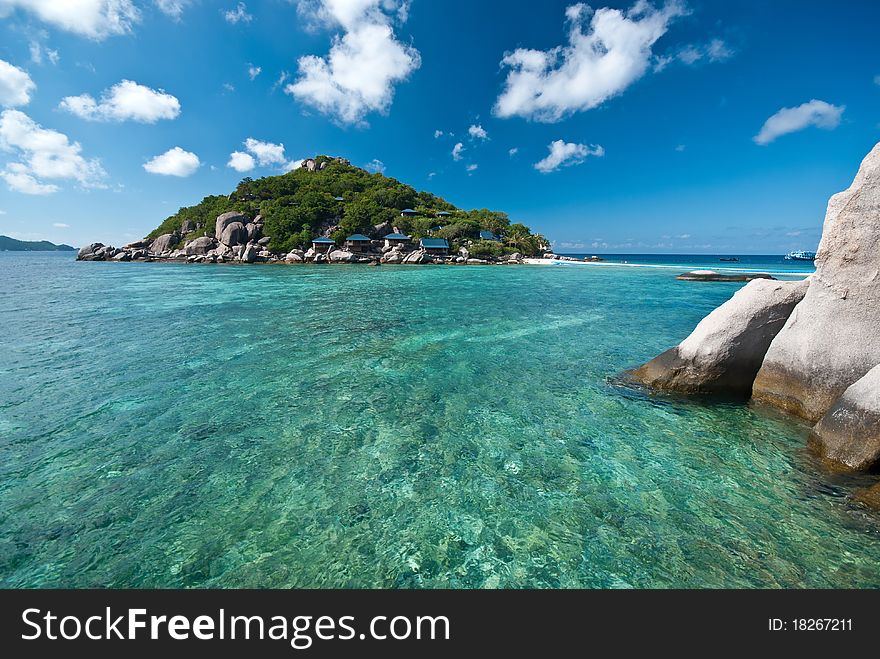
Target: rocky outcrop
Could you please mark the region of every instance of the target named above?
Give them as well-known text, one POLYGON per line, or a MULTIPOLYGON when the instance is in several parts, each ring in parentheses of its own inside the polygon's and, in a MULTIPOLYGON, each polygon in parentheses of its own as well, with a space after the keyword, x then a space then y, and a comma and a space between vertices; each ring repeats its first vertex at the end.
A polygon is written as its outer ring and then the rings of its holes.
POLYGON ((205 255, 215 247, 215 241, 209 237, 201 237, 193 240, 185 245, 184 250, 187 256, 205 255))
POLYGON ((100 243, 93 243, 88 245, 81 248, 78 253, 77 260, 86 260, 90 258, 94 258, 95 253, 104 248, 104 244, 100 243))
POLYGON ((847 470, 867 470, 880 463, 880 364, 849 387, 813 429, 813 441, 823 457, 838 467, 847 470))
POLYGON ((812 421, 820 420, 850 386, 880 362, 880 202, 880 143, 865 159, 851 187, 830 199, 816 262, 816 271, 806 296, 772 344, 754 384, 754 397, 812 421))
POLYGON ((225 213, 217 217, 215 224, 215 237, 220 238, 227 227, 234 223, 239 223, 243 225, 247 224, 248 220, 243 214, 234 211, 225 213))
POLYGON ((164 234, 155 239, 149 247, 150 251, 155 254, 162 254, 167 251, 171 250, 177 241, 177 236, 172 233, 164 234))
POLYGON ((227 224, 221 233, 217 233, 217 238, 221 243, 230 247, 247 243, 249 234, 244 224, 236 221, 227 224))
POLYGON ((260 251, 258 246, 253 244, 248 244, 244 249, 241 254, 240 258, 242 262, 247 263, 252 263, 256 262, 259 256, 260 251))
POLYGON ((419 250, 411 253, 407 255, 400 261, 404 264, 420 264, 427 263, 433 261, 429 255, 424 251, 419 250))
POLYGON ((689 394, 717 394, 748 398, 756 375, 772 340, 781 329, 797 304, 804 298, 809 281, 787 282, 762 280, 753 281, 738 291, 732 298, 701 321, 691 335, 680 344, 633 371, 630 376, 640 383, 661 390, 689 394))

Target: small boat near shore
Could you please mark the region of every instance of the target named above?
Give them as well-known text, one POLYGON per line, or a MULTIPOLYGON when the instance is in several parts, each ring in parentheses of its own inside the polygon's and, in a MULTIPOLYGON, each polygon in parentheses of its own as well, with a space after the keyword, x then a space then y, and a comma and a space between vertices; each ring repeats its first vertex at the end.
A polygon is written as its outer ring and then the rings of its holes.
POLYGON ((721 262, 739 262, 739 259, 735 257, 725 257, 718 260, 721 262))

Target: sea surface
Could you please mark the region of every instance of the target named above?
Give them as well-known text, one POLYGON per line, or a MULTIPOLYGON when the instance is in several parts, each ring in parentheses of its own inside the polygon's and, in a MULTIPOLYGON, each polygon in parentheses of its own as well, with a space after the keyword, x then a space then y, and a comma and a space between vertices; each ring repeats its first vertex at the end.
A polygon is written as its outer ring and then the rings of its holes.
POLYGON ((788 418, 742 404, 710 404, 653 396, 620 385, 614 376, 682 340, 703 316, 738 290, 738 284, 679 282, 670 268, 596 267, 189 266, 178 264, 75 263, 72 255, 3 253, 0 270, 0 587, 374 587, 409 588, 880 587, 880 519, 849 497, 864 481, 822 473, 806 448, 808 428, 788 418))

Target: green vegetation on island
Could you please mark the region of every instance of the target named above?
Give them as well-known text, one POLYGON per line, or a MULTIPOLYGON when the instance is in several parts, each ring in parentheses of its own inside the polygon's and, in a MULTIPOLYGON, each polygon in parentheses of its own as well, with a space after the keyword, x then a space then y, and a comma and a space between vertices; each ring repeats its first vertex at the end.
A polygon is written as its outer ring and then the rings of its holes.
POLYGON ((344 159, 319 156, 304 166, 284 174, 256 179, 244 178, 232 194, 206 197, 197 205, 181 209, 168 218, 146 238, 153 239, 165 234, 176 234, 180 245, 203 236, 213 236, 216 217, 230 211, 237 211, 251 219, 261 215, 270 251, 282 254, 298 248, 307 248, 314 237, 327 236, 341 245, 347 236, 361 233, 379 239, 394 229, 411 236, 415 240, 428 236, 447 239, 453 249, 466 244, 473 255, 497 256, 517 252, 527 256, 541 254, 549 242, 523 224, 511 223, 506 213, 486 209, 462 210, 434 194, 419 191, 392 178, 353 166, 344 159), (492 233, 500 240, 480 240, 480 231, 492 233), (412 209, 416 213, 402 217, 401 211, 412 209))
POLYGON ((23 241, 0 235, 0 251, 76 251, 74 247, 64 244, 55 244, 48 241, 23 241))

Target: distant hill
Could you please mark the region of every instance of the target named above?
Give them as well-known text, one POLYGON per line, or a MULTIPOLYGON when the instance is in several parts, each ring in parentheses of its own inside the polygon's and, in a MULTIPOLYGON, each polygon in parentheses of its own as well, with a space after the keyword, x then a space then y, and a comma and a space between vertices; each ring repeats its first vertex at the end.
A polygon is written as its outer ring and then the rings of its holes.
POLYGON ((47 241, 21 241, 6 236, 0 235, 0 251, 76 251, 76 248, 63 244, 57 245, 47 241))
POLYGON ((518 252, 528 255, 539 254, 548 248, 548 241, 522 224, 511 224, 506 213, 486 209, 464 210, 429 192, 421 192, 394 179, 353 166, 345 159, 319 155, 286 174, 257 179, 245 178, 231 194, 205 197, 198 205, 183 208, 168 218, 146 238, 153 239, 166 234, 173 234, 172 246, 181 245, 197 237, 214 235, 215 218, 229 211, 237 211, 253 219, 259 214, 265 224, 264 234, 271 238, 269 250, 284 254, 293 248, 308 247, 315 236, 327 236, 340 243, 350 234, 363 233, 375 238, 392 232, 392 227, 416 239, 428 236, 447 239, 455 250, 467 241, 472 254, 518 252), (489 234, 500 239, 493 241, 480 239, 489 234))

